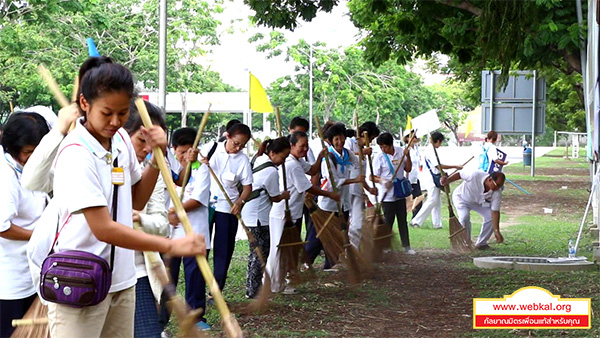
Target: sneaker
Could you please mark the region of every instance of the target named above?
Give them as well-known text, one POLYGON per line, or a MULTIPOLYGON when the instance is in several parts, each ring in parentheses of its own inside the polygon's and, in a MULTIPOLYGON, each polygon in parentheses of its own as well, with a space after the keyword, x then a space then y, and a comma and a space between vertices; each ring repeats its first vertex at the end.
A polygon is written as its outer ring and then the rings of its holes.
POLYGON ((443 226, 441 225, 437 226, 433 226, 433 229, 437 230, 442 229, 443 229, 443 226))
POLYGON ((171 333, 165 330, 166 331, 162 331, 160 337, 163 338, 171 338, 174 336, 171 333))
POLYGON ((481 245, 476 245, 475 248, 479 250, 489 250, 492 248, 489 245, 485 244, 481 245))
POLYGON ((404 248, 404 253, 410 255, 415 255, 416 253, 416 251, 410 248, 404 248))
POLYGON ((416 228, 420 228, 420 225, 416 223, 413 223, 412 220, 409 224, 411 227, 416 228))
POLYGON ((285 286, 287 287, 282 291, 282 294, 287 295, 291 295, 296 294, 298 293, 297 289, 294 288, 289 286, 285 286))
POLYGON ((207 322, 201 321, 199 322, 197 322, 196 327, 197 327, 199 331, 209 331, 211 330, 211 326, 206 323, 207 322))
POLYGON ((300 268, 300 272, 304 272, 311 271, 312 267, 307 263, 303 263, 301 267, 300 268))
POLYGON ((339 272, 339 269, 335 268, 332 267, 332 268, 323 269, 324 272, 339 272))

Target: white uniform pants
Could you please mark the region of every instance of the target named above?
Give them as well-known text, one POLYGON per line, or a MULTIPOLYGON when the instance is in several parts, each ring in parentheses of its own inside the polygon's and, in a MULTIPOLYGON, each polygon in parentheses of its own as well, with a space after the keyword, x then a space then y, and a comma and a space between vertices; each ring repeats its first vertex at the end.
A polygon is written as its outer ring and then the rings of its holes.
POLYGON ((483 221, 480 234, 475 244, 477 246, 487 245, 487 241, 491 236, 493 232, 492 221, 492 211, 490 206, 484 206, 480 204, 466 202, 453 193, 453 202, 457 212, 457 217, 460 222, 466 229, 470 238, 471 235, 471 229, 470 212, 475 211, 483 217, 483 221))
POLYGON ((363 196, 351 195, 351 206, 350 213, 349 232, 349 236, 350 242, 354 247, 359 248, 364 215, 364 207, 363 196))
POLYGON ((420 210, 410 223, 420 226, 425 222, 431 212, 433 227, 436 228, 442 228, 441 209, 441 190, 434 185, 430 185, 432 186, 427 187, 427 197, 420 210))
POLYGON ((270 276, 271 284, 271 291, 274 293, 282 292, 286 288, 285 274, 281 265, 281 253, 278 247, 282 236, 285 220, 283 219, 274 218, 270 217, 269 221, 270 243, 270 249, 268 258, 266 264, 266 270, 270 276))

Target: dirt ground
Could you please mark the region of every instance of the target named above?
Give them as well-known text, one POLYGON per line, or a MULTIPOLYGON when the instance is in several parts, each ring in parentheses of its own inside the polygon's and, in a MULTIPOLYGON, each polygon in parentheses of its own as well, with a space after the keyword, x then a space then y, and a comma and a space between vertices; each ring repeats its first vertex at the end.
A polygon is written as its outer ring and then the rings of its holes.
MULTIPOLYGON (((274 304, 262 315, 242 315, 238 317, 241 327, 267 327, 274 331, 279 330, 287 330, 306 336, 343 337, 461 337, 472 328, 472 298, 476 296, 476 291, 465 277, 466 270, 457 268, 455 263, 471 260, 470 258, 445 252, 427 251, 420 251, 418 255, 410 256, 399 253, 391 253, 386 262, 376 266, 372 279, 366 281, 374 291, 367 292, 359 287, 346 286, 343 271, 334 277, 330 275, 321 276, 305 291, 312 293, 311 297, 335 299, 335 303, 325 308, 300 307, 288 304, 295 301, 299 302, 310 301, 302 293, 285 297, 287 305, 274 304), (273 320, 275 314, 278 320, 273 320)), ((231 310, 237 313, 243 313, 244 309, 240 306, 231 310)))
MULTIPOLYGON (((471 262, 471 256, 455 254, 440 250, 420 250, 417 255, 409 256, 399 253, 391 253, 385 262, 376 266, 372 278, 365 282, 369 287, 346 286, 343 271, 334 276, 322 273, 297 295, 286 296, 284 301, 276 302, 263 314, 244 314, 246 304, 232 304, 232 311, 238 315, 238 320, 243 329, 248 330, 249 336, 258 335, 268 337, 308 336, 331 337, 462 337, 472 334, 472 298, 477 297, 478 291, 468 277, 483 273, 473 269, 461 268, 461 262, 471 262), (336 300, 326 306, 315 308, 309 304, 317 299, 336 300)), ((537 174, 554 176, 554 180, 514 181, 533 195, 511 193, 510 198, 503 199, 503 227, 511 226, 518 216, 543 213, 543 208, 553 208, 555 214, 585 207, 587 199, 570 197, 556 191, 564 186, 580 189, 589 189, 588 170, 578 168, 539 168, 537 174), (570 175, 569 179, 564 178, 564 174, 570 175)))

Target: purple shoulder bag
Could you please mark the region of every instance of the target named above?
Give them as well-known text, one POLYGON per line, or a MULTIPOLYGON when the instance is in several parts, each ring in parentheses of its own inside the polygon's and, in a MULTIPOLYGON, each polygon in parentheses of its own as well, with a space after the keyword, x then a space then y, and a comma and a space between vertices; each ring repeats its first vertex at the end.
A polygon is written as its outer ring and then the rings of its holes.
MULTIPOLYGON (((112 282, 112 269, 114 264, 115 246, 111 245, 110 265, 102 258, 88 252, 76 250, 71 250, 54 253, 54 247, 60 233, 57 226, 57 233, 49 255, 44 261, 41 268, 40 289, 40 296, 47 301, 79 308, 98 304, 106 298, 112 282)), ((117 216, 118 185, 113 185, 112 218, 116 222, 117 216)), ((115 158, 114 166, 118 167, 118 160, 115 158)))

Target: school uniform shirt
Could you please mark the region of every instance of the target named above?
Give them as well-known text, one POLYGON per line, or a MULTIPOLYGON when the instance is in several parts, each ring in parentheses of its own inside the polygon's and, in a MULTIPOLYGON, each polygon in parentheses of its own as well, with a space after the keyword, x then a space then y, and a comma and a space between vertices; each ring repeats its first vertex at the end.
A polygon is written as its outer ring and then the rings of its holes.
MULTIPOLYGON (((388 155, 382 151, 376 154, 373 160, 373 174, 386 181, 390 181, 393 180, 394 176, 399 179, 404 178, 407 160, 405 157, 398 170, 394 175, 393 171, 395 170, 403 156, 404 148, 400 147, 394 146, 394 155, 388 155)), ((382 183, 377 183, 378 192, 379 196, 378 197, 380 201, 387 202, 393 202, 399 199, 394 196, 393 187, 389 187, 389 191, 382 183)))
MULTIPOLYGON (((356 156, 346 149, 342 151, 345 154, 339 154, 333 147, 329 147, 330 154, 333 154, 329 158, 335 184, 340 195, 340 202, 342 205, 343 210, 350 210, 351 206, 350 189, 350 185, 344 185, 345 181, 354 177, 352 176, 354 167, 358 166, 358 157, 356 156), (345 157, 345 164, 339 164, 337 158, 344 160, 345 157)), ((324 196, 318 196, 318 206, 322 209, 329 212, 338 211, 337 202, 334 200, 324 196)), ((326 163, 322 163, 321 168, 321 175, 322 179, 321 184, 321 189, 327 191, 333 191, 329 176, 329 171, 326 163)), ((323 158, 323 162, 327 159, 323 158)))
POLYGON ((500 190, 484 192, 485 189, 484 182, 489 176, 489 174, 479 171, 474 171, 460 170, 460 177, 464 180, 454 191, 453 196, 455 196, 467 203, 479 204, 483 206, 490 206, 492 211, 499 211, 500 209, 502 195, 500 190))
MULTIPOLYGON (((253 183, 252 171, 249 159, 242 151, 235 154, 228 154, 225 149, 225 142, 219 142, 209 162, 211 167, 220 181, 232 202, 236 201, 240 195, 237 189, 237 184, 250 185, 253 183)), ((217 199, 215 206, 216 211, 224 213, 231 213, 231 207, 217 184, 211 174, 211 185, 210 189, 212 198, 216 195, 217 199)), ((207 143, 201 150, 202 156, 207 156, 214 143, 207 143)))
MULTIPOLYGON (((302 215, 304 203, 304 193, 312 187, 312 183, 306 177, 305 172, 302 167, 301 161, 290 154, 285 162, 286 167, 287 185, 287 189, 290 193, 289 206, 291 215, 293 220, 299 219, 302 215)), ((285 201, 283 200, 273 204, 270 214, 270 218, 285 219, 285 201)), ((283 175, 280 175, 280 179, 279 186, 283 188, 283 175)))
MULTIPOLYGON (((273 166, 271 167, 267 167, 253 174, 252 192, 261 189, 262 189, 259 196, 246 203, 243 208, 241 214, 246 226, 251 227, 257 226, 257 220, 260 221, 261 226, 269 226, 269 215, 273 204, 270 198, 275 197, 281 194, 278 169, 273 166)), ((256 168, 272 160, 266 155, 262 155, 255 160, 254 168, 256 168)))
MULTIPOLYGON (((4 153, 0 159, 0 177, 2 177, 2 189, 0 189, 0 232, 8 231, 12 224, 27 230, 34 230, 37 221, 41 216, 47 201, 47 194, 40 192, 33 192, 22 187, 20 180, 22 168, 8 153, 4 153)), ((12 240, 0 238, 0 285, 0 299, 4 300, 21 299, 31 296, 36 292, 29 270, 27 255, 27 241, 12 240)))
MULTIPOLYGON (((164 237, 169 237, 170 231, 170 226, 168 222, 168 218, 167 207, 165 206, 164 191, 167 188, 161 175, 159 175, 153 191, 144 209, 140 211, 139 215, 140 219, 140 224, 144 232, 149 234, 158 235, 164 237)), ((136 276, 138 279, 149 275, 144 256, 142 251, 135 251, 135 256, 136 276)), ((146 160, 140 164, 144 168, 150 161, 146 160)))
MULTIPOLYGON (((211 186, 210 174, 207 165, 200 165, 200 167, 192 170, 189 181, 185 188, 183 203, 192 199, 201 203, 200 207, 190 211, 187 214, 194 233, 201 234, 205 237, 206 244, 206 248, 211 250, 211 244, 208 220, 209 222, 209 212, 208 207, 209 205, 211 186)), ((175 239, 185 237, 186 233, 181 224, 180 224, 172 230, 172 238, 175 239)))
MULTIPOLYGON (((114 159, 118 157, 118 166, 123 168, 124 184, 119 186, 117 216, 117 222, 132 228, 132 195, 131 186, 137 183, 142 177, 142 172, 129 136, 122 127, 112 138, 110 151, 106 150, 86 129, 79 120, 75 129, 67 135, 60 148, 54 164, 54 196, 60 208, 60 233, 54 249, 56 253, 67 250, 81 250, 100 256, 110 264, 111 245, 98 240, 92 232, 82 211, 92 207, 107 207, 112 219, 112 201, 113 191, 112 174, 114 159)), ((132 287, 136 282, 134 251, 116 246, 112 276, 112 284, 109 292, 113 293, 132 287)))
MULTIPOLYGON (((349 150, 353 154, 358 154, 359 150, 358 142, 355 137, 350 138, 346 138, 344 147, 349 150)), ((363 185, 360 183, 354 183, 349 186, 350 195, 357 196, 363 196, 363 185)), ((356 177, 361 174, 360 169, 360 163, 357 165, 352 167, 351 177, 356 177)), ((367 163, 364 159, 362 162, 362 174, 365 176, 367 163)))
POLYGON ((418 146, 415 145, 414 147, 411 147, 409 151, 410 157, 412 164, 412 168, 409 174, 408 173, 408 178, 411 184, 417 184, 419 178, 420 162, 420 156, 418 146))

